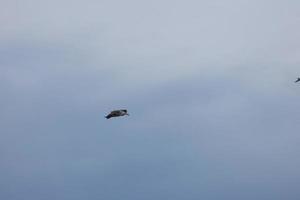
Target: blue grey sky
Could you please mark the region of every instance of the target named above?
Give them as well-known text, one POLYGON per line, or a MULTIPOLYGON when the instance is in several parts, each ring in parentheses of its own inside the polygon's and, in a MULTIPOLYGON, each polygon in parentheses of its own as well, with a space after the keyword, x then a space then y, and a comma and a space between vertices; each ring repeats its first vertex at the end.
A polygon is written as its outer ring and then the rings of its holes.
POLYGON ((49 1, 27 0, 0 0, 0 6, 0 178, 0 199, 7 200, 166 200, 230 200, 234 199, 253 200, 298 200, 300 196, 300 85, 293 82, 300 74, 300 1, 296 0, 189 0, 185 1, 91 0, 86 1, 54 0, 49 1), (110 111, 118 108, 127 108, 131 116, 108 120, 103 117, 110 111))

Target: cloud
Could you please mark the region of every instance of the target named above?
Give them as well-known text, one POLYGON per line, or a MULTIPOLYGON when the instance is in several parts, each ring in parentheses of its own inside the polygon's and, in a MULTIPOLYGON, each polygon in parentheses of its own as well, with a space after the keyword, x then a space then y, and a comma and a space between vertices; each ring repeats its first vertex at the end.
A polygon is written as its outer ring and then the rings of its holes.
POLYGON ((128 1, 53 1, 43 2, 30 0, 25 2, 6 1, 0 8, 0 22, 3 29, 0 34, 0 85, 1 163, 0 172, 2 176, 0 183, 4 189, 0 193, 2 198, 10 200, 25 199, 95 199, 100 197, 106 199, 208 199, 296 199, 299 195, 297 188, 299 178, 298 137, 299 124, 297 107, 299 103, 299 85, 292 83, 297 76, 299 63, 299 51, 298 2, 294 1, 193 1, 159 1, 144 2, 132 0, 128 1), (116 108, 128 108, 130 117, 107 121, 103 118, 107 112, 116 108))

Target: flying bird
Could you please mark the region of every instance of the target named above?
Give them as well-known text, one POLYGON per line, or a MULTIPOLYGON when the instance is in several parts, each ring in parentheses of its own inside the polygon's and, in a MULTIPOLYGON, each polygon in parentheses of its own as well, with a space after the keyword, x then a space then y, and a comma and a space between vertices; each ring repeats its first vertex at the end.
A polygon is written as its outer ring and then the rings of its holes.
POLYGON ((126 115, 130 115, 126 112, 128 111, 124 109, 122 110, 116 110, 112 111, 104 118, 109 119, 112 117, 118 117, 126 115))
POLYGON ((294 82, 296 83, 300 81, 300 78, 299 78, 294 82))

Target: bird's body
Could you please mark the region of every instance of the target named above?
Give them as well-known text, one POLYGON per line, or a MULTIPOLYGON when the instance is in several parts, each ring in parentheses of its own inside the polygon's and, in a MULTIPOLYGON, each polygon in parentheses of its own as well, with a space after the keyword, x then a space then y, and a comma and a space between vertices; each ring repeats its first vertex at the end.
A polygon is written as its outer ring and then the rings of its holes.
POLYGON ((122 110, 115 110, 110 112, 110 114, 109 114, 104 118, 108 119, 112 117, 118 117, 126 115, 130 115, 126 112, 128 111, 124 109, 122 110))
POLYGON ((296 78, 298 79, 294 82, 296 83, 300 81, 300 78, 296 78))

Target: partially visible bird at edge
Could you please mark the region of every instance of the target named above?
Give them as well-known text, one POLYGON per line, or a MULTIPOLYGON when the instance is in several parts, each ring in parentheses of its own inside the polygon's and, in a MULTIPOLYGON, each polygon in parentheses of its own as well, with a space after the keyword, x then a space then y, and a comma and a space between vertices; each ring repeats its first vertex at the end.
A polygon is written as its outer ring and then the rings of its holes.
POLYGON ((109 119, 113 117, 118 117, 122 116, 129 115, 127 112, 127 110, 123 109, 121 110, 116 110, 112 111, 106 116, 104 117, 107 119, 109 119))
POLYGON ((294 82, 296 83, 300 81, 300 78, 296 78, 298 79, 294 82))

